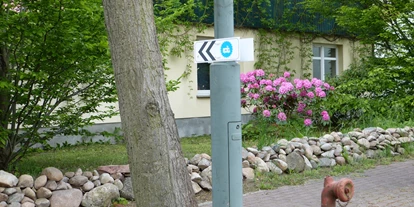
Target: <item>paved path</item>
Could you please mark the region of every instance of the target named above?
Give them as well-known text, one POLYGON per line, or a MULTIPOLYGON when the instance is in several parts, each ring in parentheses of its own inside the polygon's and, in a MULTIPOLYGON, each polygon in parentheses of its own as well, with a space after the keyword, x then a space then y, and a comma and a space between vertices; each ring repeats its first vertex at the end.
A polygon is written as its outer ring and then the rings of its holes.
MULTIPOLYGON (((399 162, 383 166, 378 166, 363 173, 359 173, 340 177, 335 177, 335 181, 343 177, 347 177, 352 179, 354 183, 355 194, 351 201, 346 207, 414 207, 414 160, 409 160, 404 162, 399 162)), ((243 200, 244 207, 314 207, 321 206, 321 194, 323 187, 323 179, 318 180, 312 180, 307 182, 303 185, 293 186, 284 186, 274 190, 261 191, 245 194, 243 200)), ((201 207, 212 207, 211 201, 198 205, 201 207)))

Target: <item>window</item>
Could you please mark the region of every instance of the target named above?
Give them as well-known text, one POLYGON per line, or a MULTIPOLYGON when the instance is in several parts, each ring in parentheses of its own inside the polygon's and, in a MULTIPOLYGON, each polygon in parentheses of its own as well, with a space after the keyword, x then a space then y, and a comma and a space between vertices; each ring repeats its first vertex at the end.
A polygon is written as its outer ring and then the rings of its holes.
MULTIPOLYGON (((197 66, 197 97, 201 98, 204 97, 210 97, 210 63, 198 63, 197 66)), ((205 40, 214 39, 211 37, 200 36, 196 38, 198 39, 196 40, 205 40)))
POLYGON ((317 45, 313 45, 313 76, 314 78, 318 78, 322 80, 324 80, 327 78, 335 77, 338 73, 338 58, 337 60, 338 54, 338 50, 336 46, 317 45))

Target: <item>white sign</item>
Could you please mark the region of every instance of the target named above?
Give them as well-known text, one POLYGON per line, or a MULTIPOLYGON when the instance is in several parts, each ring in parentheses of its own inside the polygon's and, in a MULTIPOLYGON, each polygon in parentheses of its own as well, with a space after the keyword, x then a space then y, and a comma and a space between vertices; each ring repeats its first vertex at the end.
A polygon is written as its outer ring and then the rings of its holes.
POLYGON ((199 41, 194 42, 194 57, 196 63, 200 63, 224 61, 236 61, 240 60, 240 50, 239 45, 240 37, 235 37, 233 38, 228 38, 218 39, 199 41))

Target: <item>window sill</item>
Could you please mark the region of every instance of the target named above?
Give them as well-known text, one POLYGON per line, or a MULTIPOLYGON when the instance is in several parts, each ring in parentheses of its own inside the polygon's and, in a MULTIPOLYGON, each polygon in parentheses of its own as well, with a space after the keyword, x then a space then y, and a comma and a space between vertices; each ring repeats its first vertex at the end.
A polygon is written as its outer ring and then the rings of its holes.
POLYGON ((197 93, 196 97, 199 98, 210 98, 210 90, 198 90, 197 93))

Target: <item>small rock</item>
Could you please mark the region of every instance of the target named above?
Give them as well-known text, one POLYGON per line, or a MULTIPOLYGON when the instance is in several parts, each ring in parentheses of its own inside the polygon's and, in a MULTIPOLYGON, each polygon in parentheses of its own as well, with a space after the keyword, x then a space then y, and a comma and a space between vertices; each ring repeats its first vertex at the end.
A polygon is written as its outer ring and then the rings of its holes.
POLYGON ((285 161, 278 159, 274 160, 271 161, 279 168, 283 171, 286 171, 288 169, 288 165, 285 161))
POLYGON ((334 141, 334 137, 330 134, 326 134, 322 137, 327 140, 327 142, 331 143, 332 142, 334 141))
POLYGON ((66 190, 67 188, 67 186, 65 182, 64 183, 62 179, 61 181, 57 182, 57 185, 56 190, 66 190))
MULTIPOLYGON (((70 184, 74 187, 80 187, 84 185, 88 180, 88 178, 84 176, 80 175, 75 175, 74 177, 70 178, 69 183, 70 184)), ((110 177, 108 173, 107 175, 110 177)))
POLYGON ((33 200, 36 200, 36 196, 35 192, 30 188, 28 187, 24 189, 23 192, 25 196, 33 200))
POLYGON ((201 160, 202 158, 203 157, 199 154, 195 154, 197 155, 194 155, 192 159, 189 160, 189 163, 193 165, 196 165, 196 167, 201 160))
POLYGON ((323 144, 320 148, 324 151, 328 151, 332 149, 332 145, 330 143, 327 143, 323 144))
POLYGON ((316 145, 311 145, 312 151, 313 149, 313 153, 314 155, 318 155, 322 154, 322 152, 321 148, 316 145))
POLYGON ((253 153, 255 155, 256 155, 260 152, 255 148, 250 147, 246 149, 247 151, 253 153))
POLYGON ((202 181, 199 183, 200 187, 206 190, 211 191, 212 189, 212 187, 210 183, 206 181, 202 180, 204 181, 202 181))
POLYGON ((17 185, 18 187, 22 188, 29 187, 33 187, 34 183, 34 180, 32 176, 30 175, 24 174, 19 177, 19 181, 17 185))
POLYGON ((0 170, 0 187, 12 187, 17 185, 19 180, 18 179, 17 177, 12 174, 2 170, 0 170))
POLYGON ((242 168, 246 168, 250 166, 249 162, 246 160, 245 159, 242 163, 242 168))
POLYGON ((66 177, 71 178, 75 176, 75 173, 73 172, 66 172, 65 175, 66 177))
POLYGON ((1 193, 0 194, 0 202, 5 201, 7 201, 9 196, 7 194, 1 193))
POLYGON ((82 175, 88 178, 89 179, 93 176, 92 172, 88 171, 85 171, 85 173, 84 171, 82 175))
POLYGON ((82 186, 82 190, 86 192, 87 192, 93 189, 95 186, 93 183, 94 182, 88 181, 82 186))
POLYGON ((114 181, 114 185, 118 187, 118 189, 122 189, 123 188, 123 184, 121 180, 119 179, 117 179, 114 181))
POLYGON ((242 168, 242 173, 244 178, 248 180, 254 180, 255 174, 254 175, 254 170, 251 168, 242 168))
POLYGON ((335 165, 336 163, 334 159, 328 158, 320 158, 319 161, 319 166, 322 167, 330 167, 335 165))
POLYGON ((361 147, 362 145, 365 149, 369 149, 370 148, 370 144, 368 140, 364 138, 362 138, 358 140, 358 143, 361 147))
POLYGON ((52 180, 48 180, 45 186, 47 188, 51 190, 52 191, 56 190, 57 189, 57 185, 56 181, 52 180))
POLYGON ((334 158, 335 156, 334 157, 335 150, 329 150, 331 151, 327 151, 321 154, 321 157, 334 158))
POLYGON ((201 157, 206 159, 210 161, 211 161, 211 156, 205 153, 203 153, 202 152, 201 157))
POLYGON ((12 202, 20 203, 24 197, 24 193, 17 193, 10 195, 8 198, 7 203, 14 203, 12 202))
POLYGON ((58 169, 54 167, 47 167, 49 168, 45 168, 42 172, 42 175, 46 175, 49 180, 58 181, 62 180, 63 176, 63 173, 58 169))
POLYGON ((79 207, 82 201, 82 192, 78 189, 68 189, 70 190, 66 190, 54 191, 52 196, 50 199, 50 201, 51 207, 57 207, 61 206, 70 207, 79 207))
POLYGON ((14 202, 10 203, 7 207, 21 207, 21 204, 18 202, 14 202))
POLYGON ((26 203, 22 203, 21 207, 35 207, 35 204, 30 202, 24 202, 26 203))
POLYGON ((193 190, 194 190, 195 194, 196 194, 202 191, 202 188, 195 182, 191 181, 193 190))
POLYGON ((201 170, 203 170, 211 165, 211 161, 207 160, 209 159, 203 158, 199 161, 198 166, 201 170))
POLYGON ((114 181, 114 180, 108 173, 104 173, 100 175, 100 180, 102 184, 111 183, 115 182, 114 181))
POLYGON ((93 176, 89 179, 92 181, 94 181, 99 180, 100 176, 93 176))
POLYGON ((286 155, 280 154, 279 157, 279 159, 285 162, 287 161, 287 159, 286 155))
POLYGON ((47 181, 47 177, 46 175, 43 175, 39 176, 39 177, 35 179, 34 185, 35 189, 39 189, 41 187, 45 186, 45 185, 47 181))
POLYGON ((308 144, 304 144, 303 146, 304 152, 305 150, 304 154, 307 158, 311 159, 312 155, 313 155, 313 151, 312 147, 308 144))
POLYGON ((48 199, 44 198, 40 198, 35 201, 36 207, 49 207, 50 205, 50 201, 48 199))
POLYGON ((197 183, 201 182, 202 181, 202 177, 197 173, 191 173, 191 180, 197 183))
POLYGON ((25 196, 22 200, 21 202, 22 204, 28 202, 29 203, 33 203, 34 204, 35 203, 33 199, 30 198, 25 196))
POLYGON ((344 145, 351 145, 351 139, 348 137, 344 137, 343 139, 342 137, 341 143, 344 145))
POLYGON ((11 195, 17 192, 17 189, 15 188, 6 188, 3 192, 4 194, 11 195))
POLYGON ((303 157, 305 164, 305 169, 303 170, 311 170, 312 169, 312 165, 309 160, 306 156, 303 156, 303 157))
POLYGON ((257 170, 260 172, 269 172, 269 169, 267 165, 261 158, 257 157, 255 159, 255 165, 257 166, 257 170))
POLYGON ((1 201, 3 202, 0 202, 0 207, 7 207, 7 203, 5 201, 1 201))
POLYGON ((52 191, 51 191, 48 189, 44 187, 42 187, 38 189, 36 193, 38 199, 39 198, 50 198, 52 195, 52 191))
POLYGON ((94 186, 96 187, 102 185, 100 181, 101 180, 96 180, 94 181, 93 182, 94 186))
POLYGON ((123 185, 125 186, 121 189, 120 190, 120 194, 122 197, 127 199, 128 200, 134 200, 134 195, 132 186, 132 182, 131 177, 126 177, 128 178, 125 178, 123 185))
POLYGON ((336 163, 339 165, 345 165, 346 163, 346 161, 344 157, 341 157, 339 156, 335 158, 336 163))
POLYGON ((75 176, 81 176, 83 173, 82 169, 80 168, 79 167, 75 173, 75 176))
POLYGON ((266 163, 268 167, 270 172, 273 172, 277 174, 282 174, 283 172, 282 170, 273 163, 271 162, 266 162, 266 163))

